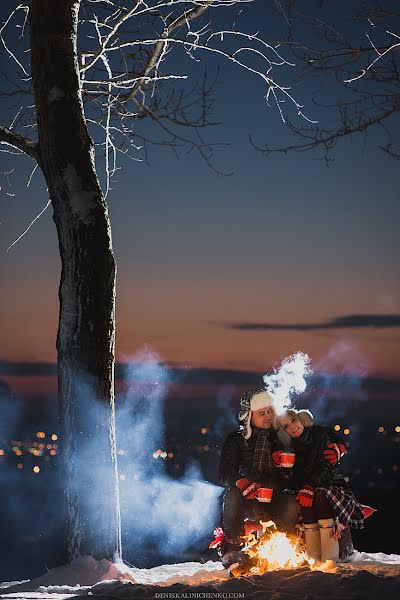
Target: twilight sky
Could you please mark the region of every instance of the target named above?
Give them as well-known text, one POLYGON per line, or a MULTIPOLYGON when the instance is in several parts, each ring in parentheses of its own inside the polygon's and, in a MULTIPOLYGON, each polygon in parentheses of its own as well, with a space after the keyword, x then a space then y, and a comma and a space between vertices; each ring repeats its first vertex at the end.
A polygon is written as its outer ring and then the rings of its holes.
MULTIPOLYGON (((344 367, 363 369, 371 376, 400 377, 400 335, 398 319, 390 321, 397 327, 323 327, 309 330, 233 328, 229 325, 245 323, 292 324, 321 323, 352 315, 398 315, 400 294, 398 224, 400 220, 398 165, 374 145, 380 133, 371 129, 365 148, 362 139, 343 140, 334 154, 336 160, 328 167, 312 153, 298 153, 263 157, 248 144, 249 132, 259 141, 277 145, 292 140, 276 109, 266 107, 261 86, 245 73, 222 65, 216 96, 215 119, 222 123, 211 130, 208 139, 231 143, 216 152, 215 166, 235 172, 229 178, 215 174, 194 152, 177 160, 171 151, 156 148, 150 155, 150 163, 125 161, 108 198, 118 270, 117 309, 117 360, 125 360, 147 345, 165 361, 191 366, 224 367, 265 371, 298 349, 310 354, 314 364, 332 370, 344 367)), ((56 234, 50 207, 8 255, 5 250, 47 203, 46 188, 37 170, 28 189, 26 185, 32 166, 22 158, 1 153, 2 170, 10 171, 11 195, 0 194, 1 243, 0 254, 1 299, 0 359, 10 361, 54 361, 58 302, 59 261, 56 234)), ((305 83, 294 90, 313 118, 313 87, 305 83)), ((393 136, 399 132, 398 119, 390 123, 393 136)))

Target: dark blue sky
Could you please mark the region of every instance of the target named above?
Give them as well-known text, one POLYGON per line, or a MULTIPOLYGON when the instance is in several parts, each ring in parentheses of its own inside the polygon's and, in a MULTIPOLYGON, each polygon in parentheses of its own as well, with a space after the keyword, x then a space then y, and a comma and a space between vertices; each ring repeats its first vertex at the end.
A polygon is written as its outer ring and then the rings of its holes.
MULTIPOLYGON (((109 197, 114 247, 118 264, 117 351, 119 360, 133 355, 146 344, 164 360, 194 366, 245 368, 263 372, 296 350, 307 351, 318 365, 339 343, 346 342, 347 349, 340 361, 364 365, 370 375, 399 376, 399 329, 342 329, 314 332, 282 331, 239 331, 224 327, 225 322, 314 323, 348 315, 399 313, 399 240, 398 164, 379 149, 380 129, 370 131, 366 148, 363 139, 344 139, 337 147, 330 168, 313 153, 296 153, 264 157, 249 145, 249 133, 259 142, 277 146, 294 139, 281 121, 276 108, 265 106, 263 86, 246 73, 220 62, 221 71, 216 91, 215 119, 222 124, 210 131, 207 138, 231 144, 216 151, 215 165, 234 174, 225 178, 214 173, 195 152, 178 159, 167 149, 154 149, 150 154, 150 163, 123 161, 109 197)), ((0 274, 2 280, 1 309, 4 324, 0 332, 0 358, 10 360, 55 360, 59 263, 56 235, 50 207, 21 241, 6 254, 6 249, 47 203, 46 190, 39 172, 34 173, 30 187, 26 187, 31 167, 25 159, 1 153, 0 159, 10 177, 12 197, 3 193, 0 198, 1 231, 0 274)), ((322 112, 313 105, 316 82, 303 82, 293 92, 311 118, 321 118, 322 112)), ((269 35, 264 4, 249 25, 258 25, 262 35, 269 35)), ((398 135, 398 118, 386 124, 398 135)), ((325 112, 323 118, 331 125, 332 116, 325 112)))

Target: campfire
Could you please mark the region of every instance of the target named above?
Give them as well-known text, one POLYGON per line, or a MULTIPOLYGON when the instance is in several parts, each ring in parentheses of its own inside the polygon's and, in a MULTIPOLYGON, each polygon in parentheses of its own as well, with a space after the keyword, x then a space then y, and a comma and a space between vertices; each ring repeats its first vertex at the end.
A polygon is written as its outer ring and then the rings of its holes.
POLYGON ((245 545, 242 551, 246 554, 249 560, 245 561, 245 565, 240 565, 232 570, 233 575, 241 575, 244 569, 247 575, 261 574, 271 570, 296 568, 302 566, 308 566, 312 567, 315 561, 313 559, 309 559, 305 551, 304 545, 300 537, 286 534, 277 530, 275 523, 272 520, 267 522, 261 522, 262 527, 262 531, 251 533, 245 536, 245 545))

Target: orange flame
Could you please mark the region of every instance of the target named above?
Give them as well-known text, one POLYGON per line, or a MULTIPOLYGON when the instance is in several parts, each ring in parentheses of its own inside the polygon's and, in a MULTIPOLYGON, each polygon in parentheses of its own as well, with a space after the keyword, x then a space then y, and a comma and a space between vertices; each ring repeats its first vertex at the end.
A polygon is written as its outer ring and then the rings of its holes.
POLYGON ((245 537, 245 546, 243 550, 249 558, 251 566, 249 570, 250 574, 260 574, 264 572, 273 570, 294 568, 307 565, 312 567, 315 561, 313 559, 309 559, 304 549, 304 545, 299 537, 290 535, 277 531, 275 523, 272 520, 267 522, 262 522, 263 532, 259 539, 252 533, 245 537))

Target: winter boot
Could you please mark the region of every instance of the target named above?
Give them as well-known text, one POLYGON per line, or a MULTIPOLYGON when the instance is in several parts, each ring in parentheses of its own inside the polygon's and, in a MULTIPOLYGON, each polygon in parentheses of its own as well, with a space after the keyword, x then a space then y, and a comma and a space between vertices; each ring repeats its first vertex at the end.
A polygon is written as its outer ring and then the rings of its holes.
POLYGON ((338 540, 333 536, 335 532, 335 522, 333 518, 328 519, 322 519, 318 521, 319 529, 320 527, 321 549, 321 561, 324 562, 328 560, 332 561, 337 562, 339 557, 339 547, 338 540))
POLYGON ((321 542, 320 529, 318 523, 311 524, 303 524, 305 535, 306 551, 309 558, 319 561, 321 560, 321 542))
POLYGON ((230 543, 225 540, 221 548, 221 562, 225 569, 227 569, 235 564, 240 564, 243 562, 244 556, 243 552, 241 552, 242 544, 238 543, 230 543))

